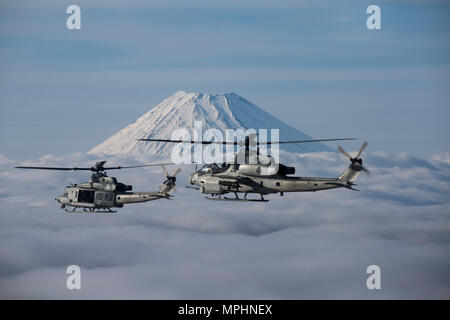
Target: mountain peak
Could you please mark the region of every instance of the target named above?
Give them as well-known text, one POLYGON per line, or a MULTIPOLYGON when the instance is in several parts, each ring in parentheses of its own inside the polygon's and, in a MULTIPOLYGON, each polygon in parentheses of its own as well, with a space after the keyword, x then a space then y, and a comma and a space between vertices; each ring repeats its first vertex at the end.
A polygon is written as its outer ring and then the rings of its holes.
MULTIPOLYGON (((212 128, 221 130, 224 135, 226 129, 272 129, 279 129, 280 140, 305 139, 312 139, 308 135, 284 123, 257 106, 233 92, 221 94, 211 93, 207 94, 199 93, 189 93, 179 90, 132 123, 92 149, 88 153, 121 154, 135 155, 148 154, 163 156, 170 156, 173 145, 168 143, 152 142, 148 143, 136 140, 143 138, 153 138, 170 139, 173 131, 180 128, 187 128, 192 132, 195 121, 201 121, 203 131, 212 128)), ((294 145, 283 145, 282 149, 294 152, 330 151, 330 149, 321 143, 309 143, 301 147, 294 145)))

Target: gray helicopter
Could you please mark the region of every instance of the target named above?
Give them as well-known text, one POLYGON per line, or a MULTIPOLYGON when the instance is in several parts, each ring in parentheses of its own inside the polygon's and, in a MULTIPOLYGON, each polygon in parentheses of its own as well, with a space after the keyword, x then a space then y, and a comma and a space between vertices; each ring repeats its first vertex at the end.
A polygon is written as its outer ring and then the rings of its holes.
MULTIPOLYGON (((254 137, 248 135, 243 142, 201 141, 171 140, 165 139, 138 139, 142 141, 151 141, 181 143, 222 144, 244 145, 243 154, 245 162, 239 165, 238 161, 240 154, 235 154, 233 163, 214 164, 208 164, 189 175, 190 188, 198 190, 202 193, 210 195, 205 198, 212 200, 239 201, 255 201, 268 202, 263 196, 268 194, 279 193, 282 197, 285 192, 312 192, 337 188, 345 188, 357 191, 354 182, 361 171, 370 174, 364 166, 360 156, 367 145, 365 141, 355 156, 351 157, 341 146, 337 148, 351 163, 348 169, 336 178, 310 177, 294 177, 289 175, 295 174, 295 168, 276 163, 273 157, 266 155, 261 155, 259 149, 261 143, 252 141, 254 137), (260 194, 260 199, 248 199, 247 194, 260 194), (234 193, 235 199, 221 196, 228 193, 234 193), (250 150, 251 145, 256 146, 256 150, 250 150), (244 193, 243 198, 239 198, 238 193, 244 193)), ((355 138, 342 138, 340 139, 325 139, 266 142, 264 144, 304 143, 330 141, 349 140, 355 140, 355 138)))
POLYGON ((182 169, 177 169, 173 174, 169 175, 165 166, 172 163, 129 166, 103 167, 107 161, 99 161, 92 167, 48 167, 18 166, 14 168, 26 169, 76 171, 80 170, 87 171, 92 171, 89 181, 69 186, 66 187, 63 194, 54 199, 61 204, 61 208, 70 213, 78 213, 82 212, 93 213, 116 213, 112 208, 122 208, 125 204, 145 202, 160 199, 171 199, 171 191, 176 191, 175 187, 176 181, 176 176, 182 169), (161 166, 166 178, 160 186, 160 190, 155 192, 131 192, 133 186, 121 183, 114 177, 107 177, 106 170, 126 169, 133 168, 149 167, 151 166, 161 166), (71 211, 65 207, 72 207, 71 211))

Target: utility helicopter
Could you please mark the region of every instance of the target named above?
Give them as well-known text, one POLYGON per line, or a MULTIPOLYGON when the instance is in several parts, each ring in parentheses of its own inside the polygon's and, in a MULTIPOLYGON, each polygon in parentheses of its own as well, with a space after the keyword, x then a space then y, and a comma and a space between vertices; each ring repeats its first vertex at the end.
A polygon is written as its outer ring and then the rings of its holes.
POLYGON ((89 181, 77 184, 73 184, 66 187, 63 194, 54 199, 61 204, 61 208, 70 213, 78 213, 82 212, 93 213, 116 213, 112 208, 122 208, 125 204, 145 202, 160 199, 171 199, 171 191, 176 191, 175 187, 176 181, 176 175, 182 170, 179 168, 172 174, 168 173, 165 166, 173 163, 154 164, 127 166, 105 167, 106 161, 99 161, 92 167, 45 167, 23 166, 17 166, 14 168, 25 169, 52 170, 59 170, 66 171, 73 170, 92 171, 89 181), (161 166, 166 178, 159 187, 159 191, 151 192, 131 192, 132 186, 117 181, 116 177, 107 177, 106 170, 126 169, 133 168, 150 167, 152 166, 161 166), (72 207, 71 211, 65 207, 72 207))
POLYGON ((312 177, 298 177, 288 176, 295 174, 295 168, 276 163, 274 157, 260 154, 260 145, 282 144, 289 143, 305 143, 348 140, 356 140, 356 138, 297 140, 259 143, 256 139, 256 133, 245 137, 245 141, 236 142, 218 141, 204 141, 157 139, 137 139, 143 141, 196 144, 216 144, 245 146, 234 157, 233 163, 218 164, 214 163, 205 165, 189 175, 190 188, 198 190, 202 193, 207 194, 206 198, 210 200, 237 201, 256 201, 267 202, 263 195, 280 193, 281 197, 286 192, 312 192, 337 188, 345 188, 357 191, 354 182, 361 171, 369 174, 368 170, 363 166, 363 160, 359 157, 368 144, 364 142, 354 157, 350 156, 340 145, 337 149, 351 162, 349 167, 338 178, 312 177), (261 198, 251 199, 247 198, 247 194, 259 194, 261 198), (221 197, 229 193, 234 193, 235 198, 221 197), (239 197, 238 193, 244 193, 243 199, 239 197), (245 159, 244 163, 239 163, 238 159, 245 159), (249 148, 256 145, 256 150, 249 148))

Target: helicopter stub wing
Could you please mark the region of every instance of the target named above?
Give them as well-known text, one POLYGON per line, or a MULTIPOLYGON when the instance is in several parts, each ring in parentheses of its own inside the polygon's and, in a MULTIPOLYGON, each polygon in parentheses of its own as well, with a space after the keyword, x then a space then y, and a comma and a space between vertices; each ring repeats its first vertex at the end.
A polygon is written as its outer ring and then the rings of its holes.
POLYGON ((235 190, 238 191, 242 186, 246 186, 251 188, 255 188, 255 189, 259 188, 259 184, 255 183, 251 178, 247 177, 224 176, 220 176, 219 179, 218 184, 227 187, 231 190, 235 190))
POLYGON ((244 184, 252 182, 252 181, 250 178, 246 177, 240 177, 224 175, 219 175, 221 176, 217 176, 220 180, 218 181, 225 183, 233 183, 244 184))

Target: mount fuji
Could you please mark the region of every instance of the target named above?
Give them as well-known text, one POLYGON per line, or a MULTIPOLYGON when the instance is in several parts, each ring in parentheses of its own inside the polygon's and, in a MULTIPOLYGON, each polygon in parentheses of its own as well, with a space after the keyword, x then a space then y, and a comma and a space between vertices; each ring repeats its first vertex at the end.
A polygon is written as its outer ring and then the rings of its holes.
MULTIPOLYGON (((267 129, 269 133, 271 129, 279 129, 279 140, 294 140, 312 139, 311 137, 274 117, 254 104, 234 93, 218 94, 187 93, 183 91, 178 91, 132 123, 92 149, 87 153, 121 154, 137 156, 145 154, 163 157, 170 156, 173 145, 169 143, 136 141, 138 139, 147 138, 170 139, 173 131, 180 128, 186 128, 193 133, 194 121, 201 121, 203 131, 212 128, 221 130, 225 138, 225 129, 267 129)), ((283 145, 280 149, 291 152, 311 152, 330 151, 331 149, 322 143, 306 143, 301 145, 283 145)))

